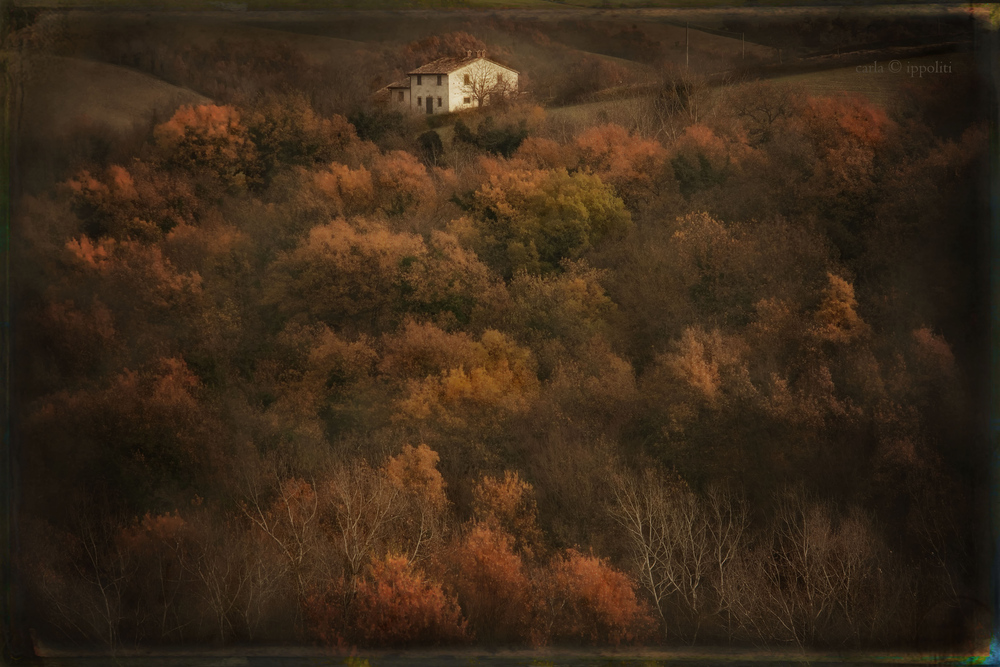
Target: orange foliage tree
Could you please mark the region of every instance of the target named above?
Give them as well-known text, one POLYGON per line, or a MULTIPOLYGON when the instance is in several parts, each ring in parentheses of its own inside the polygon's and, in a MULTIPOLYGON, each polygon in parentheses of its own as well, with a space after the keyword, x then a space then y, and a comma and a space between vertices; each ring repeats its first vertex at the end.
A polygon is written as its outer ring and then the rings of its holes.
POLYGON ((409 646, 425 644, 452 643, 465 639, 465 624, 462 620, 457 600, 444 592, 440 583, 430 581, 410 564, 406 557, 389 555, 374 562, 368 575, 358 585, 354 623, 359 640, 366 645, 383 647, 409 646))
POLYGON ((401 453, 386 462, 384 470, 386 476, 394 486, 402 492, 406 507, 401 518, 403 525, 398 528, 405 538, 400 546, 407 549, 406 557, 411 563, 419 558, 440 539, 444 526, 444 514, 449 503, 445 493, 445 483, 437 467, 439 455, 424 443, 415 448, 405 444, 401 453))
POLYGON ((569 549, 550 564, 549 583, 553 600, 550 621, 550 632, 553 639, 567 641, 580 641, 598 644, 617 644, 644 639, 653 628, 653 622, 645 604, 637 597, 634 584, 627 575, 616 570, 603 560, 592 555, 584 555, 574 549, 569 549))
POLYGON ((352 225, 341 219, 313 228, 296 249, 279 257, 270 268, 273 277, 265 298, 282 313, 290 315, 305 313, 317 320, 342 327, 348 325, 356 331, 371 332, 393 328, 408 313, 439 319, 443 322, 467 322, 474 312, 477 302, 491 287, 491 280, 482 264, 470 253, 461 248, 452 236, 436 231, 427 242, 413 234, 392 232, 384 223, 356 220, 352 225))
POLYGON ((539 387, 530 352, 497 331, 487 330, 476 347, 473 359, 468 368, 453 367, 437 376, 429 376, 421 381, 413 380, 409 382, 407 395, 399 404, 399 418, 418 421, 434 420, 446 426, 458 426, 480 422, 492 423, 506 415, 525 412, 537 394, 539 387))
POLYGON ((80 172, 64 184, 70 195, 74 210, 83 224, 82 230, 94 240, 106 236, 119 240, 130 239, 146 242, 159 240, 176 225, 193 223, 201 206, 195 195, 193 185, 184 174, 163 172, 144 162, 136 160, 127 168, 113 164, 96 177, 86 170, 80 172))
POLYGON ((240 117, 239 111, 232 106, 200 105, 180 107, 171 118, 154 129, 154 135, 158 147, 168 164, 196 172, 206 172, 214 175, 226 186, 244 186, 258 178, 259 165, 255 148, 240 117))
POLYGON ((378 206, 381 210, 391 215, 397 215, 422 206, 433 200, 436 194, 435 185, 425 165, 409 152, 397 150, 377 157, 372 162, 372 175, 378 206))
POLYGON ((532 497, 533 489, 531 484, 522 480, 516 471, 506 471, 502 480, 487 476, 482 477, 473 492, 474 499, 473 506, 477 521, 495 531, 510 536, 511 544, 515 551, 529 558, 540 555, 542 544, 542 535, 537 523, 537 505, 532 497))
POLYGON ((531 632, 532 587, 521 557, 513 550, 510 538, 503 532, 482 524, 474 524, 453 556, 456 569, 454 584, 463 613, 476 639, 486 644, 519 643, 528 639, 531 632))
POLYGON ((621 198, 634 207, 643 199, 655 195, 664 177, 663 171, 666 164, 667 152, 659 142, 633 135, 617 124, 589 127, 575 138, 575 145, 580 155, 581 164, 587 166, 603 181, 613 186, 621 198))

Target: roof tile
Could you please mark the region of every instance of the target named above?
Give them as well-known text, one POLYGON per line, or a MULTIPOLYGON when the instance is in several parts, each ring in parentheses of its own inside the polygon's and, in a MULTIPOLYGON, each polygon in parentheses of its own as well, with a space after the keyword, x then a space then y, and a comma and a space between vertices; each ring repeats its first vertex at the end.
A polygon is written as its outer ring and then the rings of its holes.
POLYGON ((517 71, 491 60, 477 56, 468 56, 464 57, 445 57, 435 60, 407 73, 410 74, 447 74, 476 61, 482 59, 514 72, 517 71))

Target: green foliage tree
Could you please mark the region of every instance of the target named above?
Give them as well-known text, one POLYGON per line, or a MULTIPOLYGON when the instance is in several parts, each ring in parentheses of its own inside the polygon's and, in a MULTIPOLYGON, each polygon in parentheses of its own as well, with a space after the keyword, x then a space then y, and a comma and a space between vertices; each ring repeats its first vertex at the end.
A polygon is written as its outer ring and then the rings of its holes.
POLYGON ((479 150, 509 158, 513 155, 528 136, 527 122, 523 119, 516 124, 507 124, 503 126, 498 126, 493 116, 488 116, 479 123, 474 133, 461 119, 456 122, 454 128, 454 141, 464 143, 475 147, 479 150))
POLYGON ((571 175, 564 169, 549 170, 508 170, 494 175, 473 194, 472 212, 477 218, 477 237, 473 243, 481 257, 504 277, 509 278, 520 268, 532 273, 556 271, 563 259, 576 259, 606 238, 621 237, 631 226, 631 217, 620 198, 596 176, 578 172, 571 175))

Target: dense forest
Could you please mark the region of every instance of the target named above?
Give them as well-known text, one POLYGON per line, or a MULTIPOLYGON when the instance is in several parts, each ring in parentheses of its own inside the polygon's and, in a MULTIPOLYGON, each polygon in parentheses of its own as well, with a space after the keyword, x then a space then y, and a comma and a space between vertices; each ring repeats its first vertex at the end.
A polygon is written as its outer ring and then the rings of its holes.
MULTIPOLYGON (((12 235, 15 622, 46 642, 109 647, 221 643, 318 643, 340 648, 446 645, 718 645, 828 647, 968 647, 991 619, 986 591, 987 241, 987 117, 976 68, 914 81, 883 105, 857 95, 817 96, 788 84, 745 76, 720 87, 659 59, 652 36, 639 70, 593 54, 582 59, 532 22, 496 18, 437 35, 408 35, 395 23, 377 48, 318 66, 286 44, 234 37, 188 43, 168 20, 91 32, 30 20, 6 36, 22 53, 85 57, 132 68, 207 97, 116 133, 83 125, 53 153, 28 135, 20 139, 12 235), (370 93, 420 63, 481 48, 522 71, 524 94, 442 121, 377 104, 370 93), (585 99, 613 80, 620 100, 596 117, 558 115, 551 106, 585 99)), ((642 28, 632 25, 592 38, 640 47, 642 28)), ((584 20, 559 24, 562 32, 601 31, 584 20)))

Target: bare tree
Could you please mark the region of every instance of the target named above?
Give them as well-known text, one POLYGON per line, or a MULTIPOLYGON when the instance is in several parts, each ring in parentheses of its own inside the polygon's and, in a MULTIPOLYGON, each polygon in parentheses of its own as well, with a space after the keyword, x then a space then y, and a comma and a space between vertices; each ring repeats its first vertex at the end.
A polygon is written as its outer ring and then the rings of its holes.
POLYGON ((107 520, 99 524, 86 520, 80 525, 79 540, 85 556, 84 560, 77 564, 77 572, 81 580, 89 586, 91 591, 88 619, 90 625, 104 640, 113 652, 120 646, 120 626, 126 617, 125 600, 126 590, 136 570, 136 565, 127 548, 116 537, 124 523, 111 520, 107 520))
POLYGON ((614 478, 615 503, 611 513, 626 533, 640 581, 652 598, 664 624, 668 624, 668 607, 677 608, 685 614, 690 625, 689 640, 695 641, 702 624, 707 617, 731 612, 734 602, 731 598, 731 586, 727 579, 743 546, 749 513, 742 498, 731 492, 713 487, 704 499, 692 492, 681 479, 649 468, 642 475, 619 473, 614 478))
POLYGON ((276 545, 286 560, 290 573, 294 577, 299 598, 304 600, 308 590, 307 573, 317 552, 321 535, 319 525, 319 513, 320 501, 314 485, 304 480, 293 478, 277 481, 277 473, 272 469, 261 475, 247 474, 244 480, 244 497, 240 505, 243 514, 266 536, 276 545), (264 481, 271 481, 266 487, 264 481))
POLYGON ((658 73, 652 74, 632 85, 618 88, 612 96, 613 103, 610 107, 609 114, 616 122, 644 136, 668 142, 674 141, 680 137, 686 127, 703 119, 708 110, 712 108, 710 97, 711 91, 703 78, 687 73, 666 69, 658 73))
POLYGON ((671 556, 672 527, 668 517, 669 505, 660 480, 653 471, 647 470, 642 479, 627 473, 616 474, 612 480, 616 503, 611 508, 612 515, 625 531, 640 582, 650 595, 663 623, 667 624, 665 610, 667 598, 672 591, 669 579, 663 572, 670 566, 671 556))
POLYGON ((890 597, 885 590, 884 557, 870 518, 856 509, 838 518, 831 507, 824 503, 810 500, 801 489, 784 493, 779 500, 769 537, 764 542, 765 549, 761 562, 763 609, 775 623, 771 638, 790 640, 803 647, 819 638, 861 639, 861 632, 871 632, 885 623, 886 602, 890 597))
POLYGON ((262 543, 257 539, 252 531, 243 531, 234 544, 242 553, 246 571, 245 583, 238 601, 238 611, 249 639, 253 641, 273 604, 283 588, 282 583, 288 574, 288 568, 277 549, 269 548, 267 543, 262 543))
POLYGON ((721 487, 713 487, 709 490, 705 503, 705 512, 708 525, 711 560, 715 577, 713 584, 717 605, 716 613, 725 613, 727 617, 727 627, 731 627, 734 601, 729 593, 731 589, 729 580, 737 563, 739 555, 746 545, 746 536, 749 519, 749 511, 743 496, 721 487))
POLYGON ((233 625, 231 616, 237 608, 238 601, 249 578, 248 571, 238 550, 233 548, 234 525, 228 524, 207 526, 203 529, 198 551, 195 557, 189 560, 188 567, 195 580, 200 583, 200 593, 202 600, 211 612, 217 628, 219 640, 225 642, 233 625))
POLYGON ((776 125, 782 120, 794 115, 799 104, 800 94, 796 89, 788 85, 773 84, 765 81, 755 81, 724 89, 725 100, 721 106, 728 109, 743 125, 750 145, 759 146, 770 141, 776 125))
POLYGON ((380 471, 374 470, 362 462, 351 466, 338 469, 324 489, 328 499, 326 513, 327 529, 343 559, 348 580, 347 593, 350 597, 355 591, 358 577, 364 565, 384 542, 400 512, 399 491, 380 471))
POLYGON ((514 83, 510 76, 502 72, 495 65, 481 58, 468 67, 465 71, 462 91, 473 99, 478 107, 500 104, 507 100, 515 91, 514 83))

